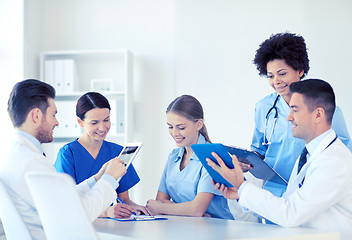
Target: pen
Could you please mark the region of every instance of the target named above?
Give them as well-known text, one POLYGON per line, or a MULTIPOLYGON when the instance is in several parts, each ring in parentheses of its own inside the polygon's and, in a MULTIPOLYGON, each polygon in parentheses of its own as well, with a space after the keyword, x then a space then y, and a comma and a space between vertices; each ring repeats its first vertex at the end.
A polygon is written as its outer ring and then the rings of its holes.
MULTIPOLYGON (((119 202, 123 204, 127 204, 120 198, 118 197, 116 198, 117 202, 119 202)), ((137 215, 136 212, 133 211, 132 213, 133 215, 137 215)))
POLYGON ((126 204, 123 200, 118 197, 117 196, 116 200, 121 203, 124 204, 126 204))

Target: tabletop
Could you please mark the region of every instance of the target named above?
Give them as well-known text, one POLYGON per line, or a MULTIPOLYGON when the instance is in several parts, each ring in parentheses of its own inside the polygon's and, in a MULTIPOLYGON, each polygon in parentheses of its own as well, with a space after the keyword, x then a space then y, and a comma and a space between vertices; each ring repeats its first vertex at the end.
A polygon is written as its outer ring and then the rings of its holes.
POLYGON ((270 240, 268 239, 307 240, 338 240, 340 235, 336 232, 332 232, 306 228, 286 228, 275 225, 245 222, 212 218, 201 217, 166 216, 169 220, 147 221, 137 221, 121 222, 110 219, 98 219, 93 222, 95 228, 100 239, 129 239, 152 240, 164 239, 171 240, 195 240, 199 239, 204 240, 232 239, 234 240, 245 239, 270 240))

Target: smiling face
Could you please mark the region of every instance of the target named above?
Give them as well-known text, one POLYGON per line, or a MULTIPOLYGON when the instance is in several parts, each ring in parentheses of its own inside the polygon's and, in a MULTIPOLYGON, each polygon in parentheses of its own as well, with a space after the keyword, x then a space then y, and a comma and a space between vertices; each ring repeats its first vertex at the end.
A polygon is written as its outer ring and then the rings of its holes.
POLYGON ((268 76, 270 86, 281 96, 282 96, 288 104, 292 95, 289 88, 290 84, 294 82, 300 81, 301 77, 303 76, 304 72, 303 70, 296 70, 294 69, 290 66, 286 64, 285 60, 281 59, 277 59, 267 63, 267 78, 268 76))
POLYGON ((48 143, 53 141, 53 131, 55 127, 59 124, 56 118, 57 109, 54 100, 51 98, 48 99, 48 104, 49 104, 45 114, 43 114, 43 116, 41 120, 41 125, 38 127, 35 138, 36 137, 40 143, 48 143))
POLYGON ((167 124, 169 128, 169 132, 175 141, 178 147, 189 147, 192 145, 197 143, 199 135, 199 131, 202 127, 203 126, 203 122, 201 119, 196 122, 191 121, 184 117, 180 115, 176 114, 172 112, 168 112, 167 115, 167 124))
POLYGON ((287 118, 287 120, 291 122, 292 128, 292 133, 294 137, 302 139, 307 143, 311 141, 311 140, 315 138, 314 125, 314 114, 315 110, 314 109, 311 113, 309 110, 307 106, 304 102, 304 96, 301 94, 297 93, 293 93, 290 103, 291 112, 290 113, 287 118))
POLYGON ((83 121, 79 118, 78 117, 78 122, 80 126, 84 128, 84 136, 97 141, 102 141, 106 138, 107 134, 108 133, 111 126, 110 117, 110 110, 107 108, 96 108, 89 110, 85 115, 85 117, 83 121))

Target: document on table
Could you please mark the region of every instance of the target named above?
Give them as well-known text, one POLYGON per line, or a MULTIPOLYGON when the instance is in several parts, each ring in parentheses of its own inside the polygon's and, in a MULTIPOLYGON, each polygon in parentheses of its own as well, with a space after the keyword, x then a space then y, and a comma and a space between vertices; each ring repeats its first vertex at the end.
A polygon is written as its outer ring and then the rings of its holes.
POLYGON ((118 218, 106 217, 107 219, 111 219, 124 222, 125 221, 149 221, 162 220, 166 220, 169 218, 161 217, 152 216, 144 215, 131 215, 131 217, 129 218, 118 218))

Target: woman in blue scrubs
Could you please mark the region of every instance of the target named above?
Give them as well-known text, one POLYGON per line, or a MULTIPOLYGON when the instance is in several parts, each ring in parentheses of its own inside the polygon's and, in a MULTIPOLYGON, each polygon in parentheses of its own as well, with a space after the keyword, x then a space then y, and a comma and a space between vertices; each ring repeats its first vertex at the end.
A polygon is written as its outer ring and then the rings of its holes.
MULTIPOLYGON (((305 145, 304 141, 293 137, 291 124, 287 119, 290 109, 289 104, 292 94, 289 89, 291 83, 299 81, 305 77, 309 70, 309 61, 305 41, 301 36, 290 33, 279 33, 272 36, 261 44, 255 55, 254 62, 261 76, 267 76, 269 85, 276 91, 257 103, 255 107, 255 128, 252 141, 251 148, 262 156, 266 162, 284 178, 288 181, 295 162, 300 154, 305 145), (277 118, 275 123, 274 117, 277 111, 277 118), (268 113, 272 107, 272 110, 268 113)), ((332 126, 338 136, 347 147, 352 150, 351 141, 341 109, 337 107, 333 117, 332 126)), ((275 195, 279 197, 286 191, 286 187, 282 185, 270 182, 264 182, 264 188, 270 191, 275 195)), ((247 170, 245 165, 242 170, 247 170)))
MULTIPOLYGON (((78 123, 84 130, 83 136, 65 145, 59 150, 55 166, 58 172, 63 172, 72 176, 77 184, 97 173, 104 164, 111 159, 119 155, 123 147, 117 144, 105 140, 111 126, 110 117, 110 105, 107 99, 101 94, 94 92, 88 92, 79 98, 76 107, 76 112, 78 123)), ((128 190, 138 183, 140 180, 133 166, 131 164, 126 173, 119 182, 119 186, 116 190, 118 196, 126 204, 118 203, 108 209, 105 213, 106 216, 111 216, 119 218, 131 217, 132 212, 142 212, 149 215, 145 207, 135 204, 129 197, 128 190)))
POLYGON ((148 210, 153 214, 162 214, 192 216, 208 216, 227 219, 234 219, 229 210, 227 200, 213 187, 210 176, 197 157, 194 153, 191 147, 194 144, 201 144, 210 142, 206 128, 203 121, 203 112, 202 107, 198 100, 189 95, 182 95, 174 100, 167 108, 167 123, 170 134, 178 147, 170 153, 161 179, 157 195, 156 200, 149 200, 147 204, 148 210))

